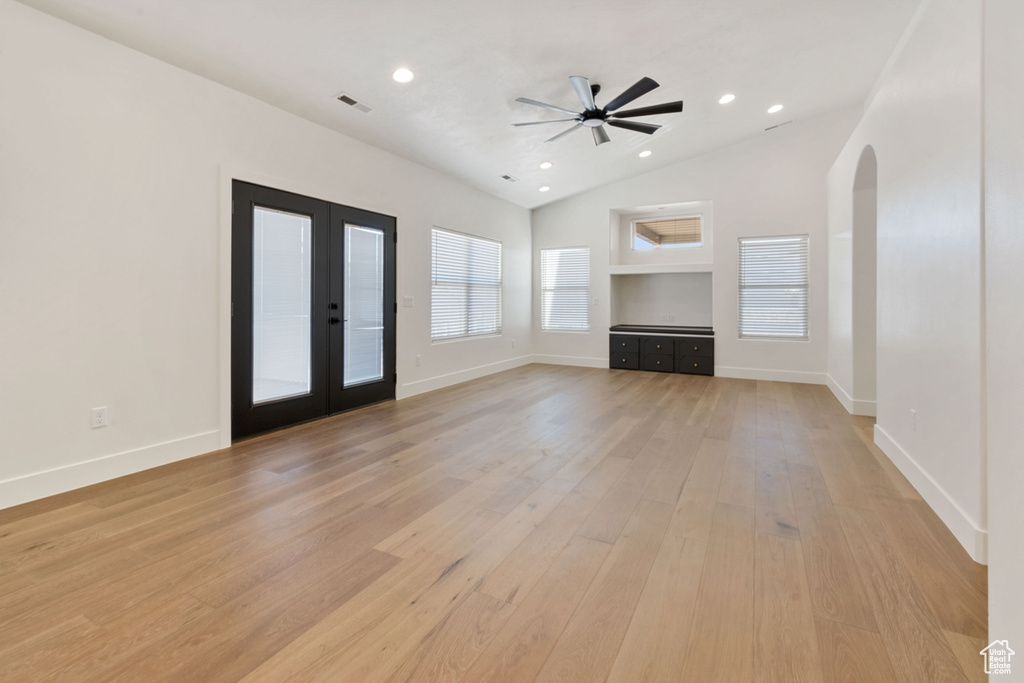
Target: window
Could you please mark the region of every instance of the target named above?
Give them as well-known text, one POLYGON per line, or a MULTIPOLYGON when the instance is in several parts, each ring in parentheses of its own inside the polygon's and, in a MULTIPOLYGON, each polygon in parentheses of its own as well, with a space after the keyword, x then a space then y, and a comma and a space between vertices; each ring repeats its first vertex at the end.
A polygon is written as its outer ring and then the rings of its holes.
POLYGON ((762 238, 740 238, 739 243, 739 338, 808 340, 807 300, 808 292, 808 235, 795 236, 762 238))
POLYGON ((669 218, 659 218, 639 219, 633 220, 633 250, 639 250, 684 247, 702 247, 702 227, 703 219, 701 214, 669 218))
POLYGON ((501 333, 501 246, 500 242, 434 228, 432 233, 431 339, 437 341, 501 333))
POLYGON ((541 255, 542 329, 560 331, 589 331, 589 247, 577 248, 543 249, 541 255))

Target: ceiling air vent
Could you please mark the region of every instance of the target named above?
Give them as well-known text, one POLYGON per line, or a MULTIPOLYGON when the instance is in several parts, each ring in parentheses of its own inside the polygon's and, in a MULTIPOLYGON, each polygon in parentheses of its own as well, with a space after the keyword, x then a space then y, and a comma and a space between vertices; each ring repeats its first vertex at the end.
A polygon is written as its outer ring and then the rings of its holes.
POLYGON ((354 108, 364 113, 372 111, 372 108, 365 104, 357 100, 347 93, 342 93, 335 98, 341 102, 354 108))
POLYGON ((505 174, 501 176, 501 178, 509 182, 518 182, 518 178, 515 177, 508 174, 505 174))
POLYGON ((782 127, 790 124, 794 122, 792 120, 768 127, 763 130, 768 131, 781 127, 782 127))

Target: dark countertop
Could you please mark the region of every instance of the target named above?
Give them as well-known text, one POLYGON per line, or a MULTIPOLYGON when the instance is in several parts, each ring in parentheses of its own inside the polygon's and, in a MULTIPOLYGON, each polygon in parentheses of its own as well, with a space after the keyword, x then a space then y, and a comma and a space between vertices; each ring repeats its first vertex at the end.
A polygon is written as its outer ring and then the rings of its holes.
POLYGON ((642 325, 625 324, 623 325, 615 325, 610 327, 610 333, 646 334, 683 335, 714 336, 713 328, 709 327, 679 326, 642 325))

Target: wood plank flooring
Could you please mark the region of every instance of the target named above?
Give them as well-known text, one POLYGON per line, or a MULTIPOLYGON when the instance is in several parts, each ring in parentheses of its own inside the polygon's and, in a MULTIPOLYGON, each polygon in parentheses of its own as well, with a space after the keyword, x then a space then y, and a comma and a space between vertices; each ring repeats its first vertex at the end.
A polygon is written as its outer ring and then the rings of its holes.
POLYGON ((383 404, 255 438, 211 454, 0 512, 0 681, 581 681, 825 681, 973 681, 982 677, 981 656, 971 656, 987 642, 987 580, 908 482, 871 443, 871 419, 849 416, 824 387, 653 373, 533 365, 397 402, 383 404))

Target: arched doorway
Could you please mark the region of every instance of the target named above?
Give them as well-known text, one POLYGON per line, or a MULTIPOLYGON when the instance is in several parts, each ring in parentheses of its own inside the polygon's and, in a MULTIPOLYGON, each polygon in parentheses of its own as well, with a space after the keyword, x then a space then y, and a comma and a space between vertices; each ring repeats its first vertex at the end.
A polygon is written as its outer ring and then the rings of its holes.
POLYGON ((877 253, 877 160, 873 148, 869 145, 863 150, 858 164, 853 186, 852 261, 853 398, 864 407, 871 406, 870 414, 875 414, 874 407, 876 399, 877 310, 876 271, 877 253))

